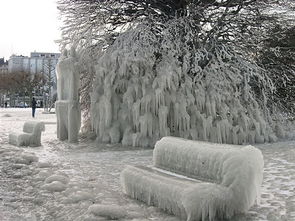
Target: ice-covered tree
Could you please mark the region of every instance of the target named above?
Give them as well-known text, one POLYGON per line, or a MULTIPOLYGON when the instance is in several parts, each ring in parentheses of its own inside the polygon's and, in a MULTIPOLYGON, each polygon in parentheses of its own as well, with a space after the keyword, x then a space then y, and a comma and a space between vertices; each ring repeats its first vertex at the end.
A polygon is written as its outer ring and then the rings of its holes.
POLYGON ((200 140, 238 144, 271 141, 276 139, 266 107, 267 93, 271 91, 272 84, 260 68, 238 55, 231 47, 218 42, 196 47, 190 42, 196 37, 190 22, 187 18, 176 19, 166 23, 166 27, 159 32, 155 31, 153 27, 146 25, 141 25, 119 36, 114 43, 101 55, 96 66, 96 72, 91 109, 93 127, 100 141, 114 143, 121 142, 125 145, 138 145, 147 146, 151 145, 162 136, 171 135, 200 140), (259 95, 251 86, 254 80, 261 86, 259 95))
POLYGON ((266 18, 268 14, 262 14, 257 5, 270 1, 218 1, 151 1, 85 1, 59 0, 59 7, 64 14, 63 45, 76 45, 80 55, 82 88, 81 93, 87 124, 95 133, 99 141, 132 145, 150 146, 162 136, 171 135, 194 139, 237 144, 272 141, 285 136, 281 128, 273 122, 270 114, 268 102, 274 87, 266 72, 254 63, 257 55, 251 48, 255 39, 255 34, 261 25, 257 18, 266 18))
POLYGON ((258 63, 262 66, 267 70, 269 75, 273 80, 274 84, 276 88, 274 95, 274 101, 278 103, 284 112, 294 114, 295 112, 295 105, 294 107, 295 98, 294 94, 295 92, 294 88, 295 80, 295 58, 294 60, 295 52, 295 26, 288 28, 284 29, 278 25, 276 28, 272 29, 272 34, 269 38, 265 39, 264 43, 266 46, 261 49, 258 59, 258 63))

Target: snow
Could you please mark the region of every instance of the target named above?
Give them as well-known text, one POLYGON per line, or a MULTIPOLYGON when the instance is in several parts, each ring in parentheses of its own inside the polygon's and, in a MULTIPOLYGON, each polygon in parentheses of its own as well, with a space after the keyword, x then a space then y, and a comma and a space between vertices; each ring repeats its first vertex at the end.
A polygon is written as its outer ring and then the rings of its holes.
POLYGON ((41 168, 45 168, 52 167, 51 163, 49 162, 38 162, 37 165, 37 167, 41 168))
POLYGON ((93 215, 104 217, 110 220, 116 220, 124 218, 127 216, 127 213, 124 207, 122 207, 111 205, 93 205, 89 207, 89 212, 95 214, 93 215))
POLYGON ((52 175, 47 178, 46 177, 45 183, 51 183, 55 181, 57 181, 64 184, 68 184, 69 182, 69 178, 66 176, 61 175, 57 174, 53 175, 52 175))
POLYGON ((32 162, 36 162, 38 161, 38 157, 37 157, 33 154, 27 153, 24 153, 20 154, 20 156, 16 157, 15 160, 16 163, 19 163, 28 165, 32 163, 32 162))
POLYGON ((83 201, 92 200, 94 197, 90 192, 77 190, 77 191, 71 193, 67 199, 66 198, 65 203, 77 203, 81 201, 83 201))
POLYGON ((263 165, 263 157, 260 150, 251 146, 243 146, 220 144, 187 140, 173 137, 165 137, 156 143, 153 153, 153 162, 155 167, 180 174, 200 180, 188 184, 187 180, 182 180, 178 177, 167 176, 167 174, 162 174, 149 169, 142 169, 139 167, 128 167, 123 171, 121 176, 123 189, 125 193, 133 198, 146 202, 149 205, 155 205, 171 213, 190 220, 203 220, 208 217, 210 221, 218 218, 229 218, 236 214, 248 211, 252 205, 253 207, 256 197, 260 203, 260 190, 262 181, 263 165))
MULTIPOLYGON (((8 144, 8 136, 9 132, 22 127, 25 121, 31 120, 31 109, 21 108, 23 109, 2 108, 0 113, 0 221, 29 220, 69 220, 73 221, 88 220, 106 220, 106 218, 94 215, 88 211, 91 205, 101 205, 123 207, 128 214, 125 218, 118 219, 124 221, 181 221, 177 217, 168 214, 156 208, 126 197, 122 192, 120 185, 120 174, 127 164, 132 165, 152 166, 152 150, 118 145, 98 144, 94 142, 82 142, 73 144, 56 140, 56 117, 52 114, 43 114, 41 109, 36 110, 36 120, 44 122, 47 130, 42 134, 42 146, 33 148, 29 147, 21 148, 8 144), (60 192, 51 191, 41 188, 45 183, 45 179, 53 175, 67 176, 69 180, 65 190, 60 192), (28 164, 16 163, 16 159, 23 154, 29 154, 37 157, 39 161, 32 161, 28 164), (48 167, 38 167, 42 162, 47 163, 48 167), (7 113, 12 117, 2 117, 7 113)), ((281 220, 288 221, 295 220, 295 181, 295 141, 285 141, 271 144, 254 145, 262 151, 265 165, 263 175, 263 181, 261 191, 261 205, 254 205, 247 213, 238 215, 231 218, 232 221, 260 221, 281 220)))
POLYGON ((41 187, 49 191, 54 192, 59 192, 64 191, 67 187, 66 185, 59 181, 54 181, 47 184, 45 184, 41 187))

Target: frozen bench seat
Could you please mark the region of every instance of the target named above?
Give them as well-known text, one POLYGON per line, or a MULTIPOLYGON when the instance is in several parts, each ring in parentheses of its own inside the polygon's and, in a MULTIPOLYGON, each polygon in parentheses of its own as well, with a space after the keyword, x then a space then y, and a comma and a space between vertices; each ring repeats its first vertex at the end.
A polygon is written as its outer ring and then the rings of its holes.
POLYGON ((20 146, 40 146, 41 144, 41 132, 44 131, 45 131, 45 126, 43 122, 35 121, 27 121, 29 122, 25 122, 23 128, 23 132, 13 132, 9 134, 9 143, 13 145, 20 146))
POLYGON ((153 153, 153 161, 154 167, 129 166, 124 169, 121 174, 121 181, 124 193, 136 199, 158 207, 169 213, 179 216, 184 220, 212 220, 227 219, 236 214, 246 212, 254 204, 256 199, 259 201, 263 169, 263 157, 260 150, 252 146, 242 146, 210 143, 194 141, 171 137, 165 137, 156 143, 153 153))

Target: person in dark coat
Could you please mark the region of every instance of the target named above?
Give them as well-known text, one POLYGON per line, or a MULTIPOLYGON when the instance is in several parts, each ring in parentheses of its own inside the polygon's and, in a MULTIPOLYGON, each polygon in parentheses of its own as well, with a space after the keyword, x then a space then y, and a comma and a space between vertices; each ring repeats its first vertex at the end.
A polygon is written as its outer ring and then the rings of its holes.
POLYGON ((32 105, 31 103, 32 111, 32 116, 34 119, 35 115, 36 105, 37 103, 34 97, 32 99, 32 105))

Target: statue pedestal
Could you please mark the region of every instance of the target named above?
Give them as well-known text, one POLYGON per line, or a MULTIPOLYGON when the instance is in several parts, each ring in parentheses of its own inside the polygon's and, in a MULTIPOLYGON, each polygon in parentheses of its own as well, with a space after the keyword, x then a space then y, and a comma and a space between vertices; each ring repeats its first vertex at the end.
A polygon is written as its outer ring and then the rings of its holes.
POLYGON ((78 136, 81 123, 81 113, 80 106, 79 102, 75 101, 64 100, 60 100, 55 102, 55 104, 57 120, 57 135, 58 139, 63 140, 69 139, 67 140, 72 143, 78 142, 78 136))

